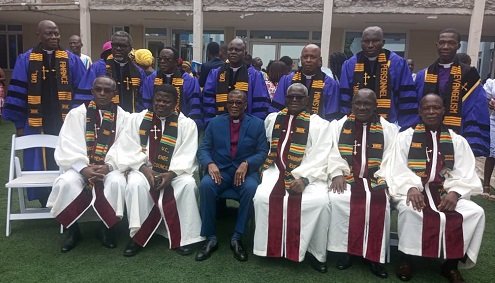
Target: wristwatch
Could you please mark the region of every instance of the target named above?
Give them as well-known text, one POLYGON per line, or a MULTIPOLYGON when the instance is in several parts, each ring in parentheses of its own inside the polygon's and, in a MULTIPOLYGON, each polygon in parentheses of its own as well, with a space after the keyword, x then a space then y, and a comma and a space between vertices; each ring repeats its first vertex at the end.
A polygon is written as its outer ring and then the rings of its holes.
POLYGON ((305 187, 309 184, 309 180, 307 178, 303 177, 299 178, 302 180, 305 186, 305 187))

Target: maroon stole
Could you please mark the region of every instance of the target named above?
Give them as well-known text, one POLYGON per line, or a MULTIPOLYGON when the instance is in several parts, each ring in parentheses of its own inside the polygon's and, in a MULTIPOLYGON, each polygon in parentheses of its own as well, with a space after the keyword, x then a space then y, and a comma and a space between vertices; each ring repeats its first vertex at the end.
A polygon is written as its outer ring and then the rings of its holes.
MULTIPOLYGON (((157 191, 152 188, 151 187, 149 193, 153 200, 154 205, 148 216, 141 226, 137 233, 133 237, 134 242, 140 246, 144 247, 158 228, 163 219, 167 229, 170 247, 172 250, 181 246, 181 233, 180 222, 173 188, 165 188, 161 191, 157 191), (160 194, 163 192, 162 202, 160 204, 160 194), (163 209, 163 216, 161 213, 159 206, 163 209)), ((162 132, 162 127, 160 119, 155 115, 153 114, 151 127, 147 130, 148 134, 149 148, 149 157, 150 159, 157 156, 161 146, 162 132), (152 126, 155 130, 155 125, 158 131, 151 130, 152 126)), ((169 117, 166 122, 165 131, 167 133, 167 127, 170 127, 169 122, 173 123, 169 117)), ((143 118, 142 128, 145 121, 143 118)), ((149 161, 153 163, 154 159, 149 161)), ((150 110, 148 114, 152 113, 150 110)))
MULTIPOLYGON (((433 152, 427 154, 430 161, 427 161, 427 174, 426 178, 422 178, 425 189, 423 192, 426 206, 423 210, 422 248, 422 257, 438 258, 441 249, 440 234, 440 213, 435 211, 440 203, 442 195, 445 191, 443 188, 443 177, 440 173, 445 166, 444 159, 440 156, 445 153, 438 153, 437 162, 437 168, 435 168, 436 175, 433 182, 427 183, 433 168, 431 163, 433 152), (427 190, 430 192, 431 198, 436 207, 434 211, 430 205, 430 198, 428 197, 427 190)), ((446 220, 445 227, 445 247, 447 259, 459 259, 464 257, 464 244, 462 222, 463 224, 463 215, 455 211, 444 212, 446 220)), ((433 148, 433 142, 430 134, 427 130, 426 139, 426 144, 428 148, 433 148)), ((437 143, 440 144, 440 132, 437 130, 437 143)), ((441 149, 440 145, 438 148, 441 149)))
MULTIPOLYGON (((348 253, 357 256, 362 256, 367 259, 374 262, 380 262, 380 258, 382 246, 383 232, 387 200, 386 189, 372 189, 370 174, 368 167, 368 162, 366 162, 364 170, 363 178, 359 178, 362 160, 361 150, 357 149, 352 159, 352 170, 355 182, 351 183, 350 209, 348 239, 348 253), (370 201, 367 248, 366 251, 363 251, 363 244, 365 223, 366 205, 366 192, 364 182, 366 182, 370 196, 370 201)), ((363 129, 362 124, 356 122, 354 129, 356 142, 362 144, 363 129)), ((369 138, 370 125, 368 123, 367 130, 368 134, 367 137, 369 138)), ((365 156, 366 160, 370 156, 365 156)))

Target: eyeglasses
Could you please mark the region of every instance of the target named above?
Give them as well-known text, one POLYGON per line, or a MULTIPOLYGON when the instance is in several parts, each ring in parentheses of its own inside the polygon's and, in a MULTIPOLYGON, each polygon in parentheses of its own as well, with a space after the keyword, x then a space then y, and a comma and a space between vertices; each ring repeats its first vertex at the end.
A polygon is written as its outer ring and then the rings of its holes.
POLYGON ((291 95, 287 95, 286 98, 288 100, 295 100, 293 99, 297 100, 301 100, 305 98, 307 96, 299 96, 291 95))
POLYGON ((237 105, 241 106, 245 103, 242 101, 227 101, 227 104, 231 106, 233 105, 237 105))

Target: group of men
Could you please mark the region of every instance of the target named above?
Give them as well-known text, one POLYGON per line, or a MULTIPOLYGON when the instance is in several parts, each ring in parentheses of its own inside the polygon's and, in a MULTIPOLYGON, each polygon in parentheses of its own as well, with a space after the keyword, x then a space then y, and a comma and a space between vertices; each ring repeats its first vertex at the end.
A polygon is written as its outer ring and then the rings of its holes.
POLYGON ((301 51, 302 68, 281 78, 271 104, 262 73, 245 63, 246 45, 241 39, 234 39, 227 46, 228 61, 209 71, 202 92, 196 79, 177 70, 178 52, 172 47, 163 48, 158 59, 160 69, 148 76, 128 58, 133 44, 130 35, 119 31, 112 36, 111 55, 96 62, 86 71, 79 57, 59 47, 60 34, 56 24, 46 20, 38 24, 39 45, 21 55, 16 62, 5 105, 4 118, 14 122, 19 135, 38 133, 60 135, 56 151, 36 150, 24 153, 24 165, 35 169, 60 167, 64 173, 55 181, 53 188, 38 196, 67 230, 62 252, 74 249, 80 238, 78 219, 91 210, 102 222, 100 236, 103 246, 115 248, 115 226, 127 211, 130 239, 124 251, 124 256, 135 256, 156 232, 168 237, 170 248, 183 255, 192 254, 195 243, 205 241, 195 255, 197 261, 207 260, 218 247, 215 227, 217 198, 226 190, 233 190, 239 202, 237 221, 229 243, 235 259, 246 261, 248 254, 241 241, 251 215, 255 221, 253 253, 260 256, 281 257, 300 263, 309 254, 313 268, 326 273, 327 250, 339 253, 337 269, 346 269, 352 265, 352 256, 361 256, 370 263, 371 272, 382 279, 389 275, 383 266, 388 250, 391 205, 399 211, 399 250, 403 253, 397 274, 402 281, 412 277, 410 255, 445 259, 441 272, 452 282, 463 282, 457 264, 472 265, 476 262, 484 227, 484 211, 468 199, 481 191, 481 184, 474 171, 474 157, 488 152, 488 106, 476 69, 458 62, 454 57, 460 46, 460 35, 452 28, 441 31, 437 44, 439 60, 418 74, 414 83, 405 59, 384 48, 383 31, 378 27, 367 27, 362 34, 362 50, 344 63, 339 83, 322 72, 321 51, 317 45, 309 44, 301 51), (192 175, 199 167, 204 172, 198 188, 192 175))

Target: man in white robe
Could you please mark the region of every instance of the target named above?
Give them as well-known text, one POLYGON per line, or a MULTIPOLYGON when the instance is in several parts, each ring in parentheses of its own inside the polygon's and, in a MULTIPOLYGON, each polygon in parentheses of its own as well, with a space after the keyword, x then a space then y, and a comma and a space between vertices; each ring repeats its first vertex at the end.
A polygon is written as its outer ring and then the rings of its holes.
POLYGON ((386 169, 391 155, 394 141, 399 128, 394 124, 388 122, 376 113, 377 101, 374 91, 365 88, 360 90, 352 99, 352 114, 332 123, 332 128, 334 141, 328 160, 328 172, 331 182, 329 194, 330 204, 330 224, 327 250, 340 253, 336 266, 340 271, 352 266, 351 255, 363 257, 370 263, 371 272, 375 275, 382 278, 389 277, 384 265, 389 245, 390 207, 385 179, 386 169))
POLYGON ((152 111, 145 110, 131 115, 123 139, 116 145, 120 153, 117 165, 121 171, 131 170, 127 175, 126 200, 127 212, 131 239, 124 251, 124 256, 134 256, 139 250, 147 244, 155 232, 162 234, 168 238, 170 247, 183 255, 191 254, 193 250, 189 245, 205 240, 200 236, 201 222, 197 200, 198 191, 193 175, 197 168, 196 155, 198 144, 198 135, 195 122, 181 113, 174 112, 177 102, 177 89, 170 85, 162 85, 155 88, 152 111), (171 143, 170 147, 163 147, 167 143, 171 143))
POLYGON ((308 100, 308 90, 303 84, 295 83, 290 86, 287 91, 286 102, 287 108, 277 113, 270 114, 265 121, 265 126, 267 138, 271 145, 270 153, 265 161, 262 182, 258 187, 254 199, 254 203, 256 226, 253 251, 255 255, 271 257, 283 257, 296 262, 304 261, 306 251, 312 254, 311 261, 313 268, 320 272, 326 272, 326 247, 329 217, 328 191, 326 182, 327 178, 327 160, 332 140, 329 134, 329 123, 316 115, 311 115, 304 110, 308 100))
POLYGON ((390 168, 389 180, 387 180, 394 203, 399 211, 398 224, 399 243, 398 250, 405 254, 396 274, 405 282, 412 277, 409 255, 445 259, 441 269, 443 275, 451 282, 464 282, 457 266, 471 267, 475 264, 480 247, 485 223, 484 211, 480 206, 469 200, 472 195, 481 194, 482 185, 475 171, 475 159, 472 151, 465 138, 446 128, 442 121, 445 111, 444 104, 441 97, 435 94, 427 94, 421 99, 419 112, 422 122, 414 128, 410 128, 398 135, 390 168))
POLYGON ((111 102, 116 92, 116 83, 110 77, 97 77, 93 83, 92 92, 94 99, 88 106, 82 105, 70 111, 67 116, 61 129, 58 144, 55 150, 55 160, 64 173, 55 180, 51 193, 48 199, 47 207, 51 208, 51 212, 64 227, 68 229, 62 248, 62 252, 66 252, 75 247, 80 238, 80 230, 76 221, 91 207, 104 224, 100 236, 103 245, 109 248, 115 248, 115 236, 112 228, 119 222, 123 215, 124 209, 124 191, 126 183, 124 175, 118 171, 115 160, 117 156, 113 146, 114 141, 118 140, 124 128, 127 113, 111 102))

